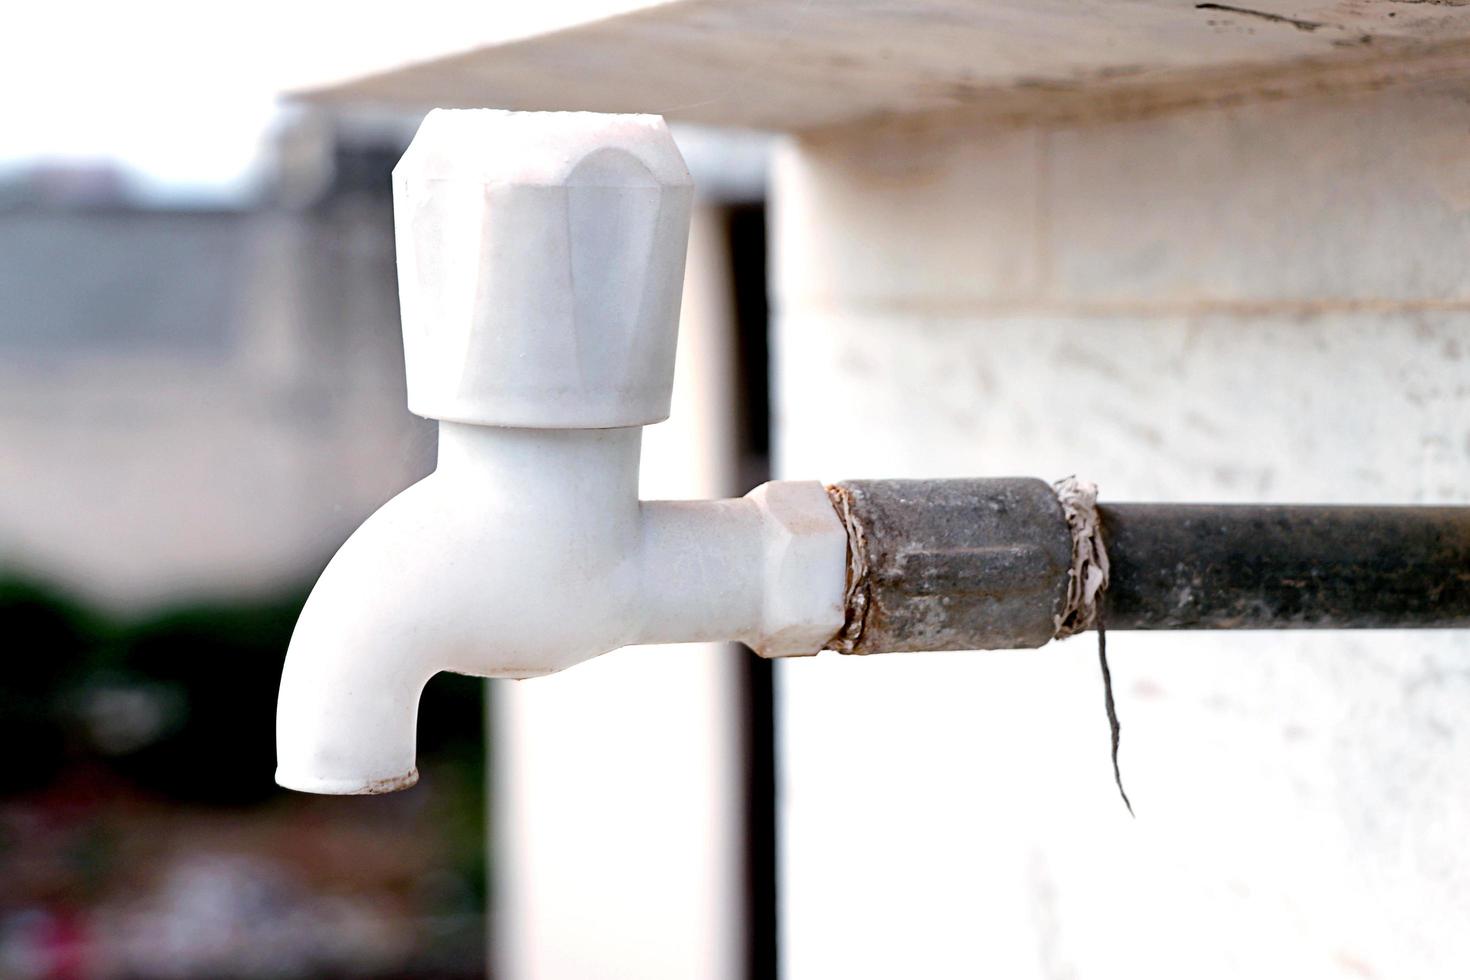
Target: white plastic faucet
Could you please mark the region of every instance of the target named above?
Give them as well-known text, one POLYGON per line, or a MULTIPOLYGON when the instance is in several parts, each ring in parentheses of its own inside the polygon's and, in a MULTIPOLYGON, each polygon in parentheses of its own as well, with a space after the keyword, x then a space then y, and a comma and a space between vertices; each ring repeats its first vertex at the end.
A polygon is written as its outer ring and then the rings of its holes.
POLYGON ((437 110, 429 114, 394 173, 395 214, 409 409, 440 422, 437 471, 389 501, 351 536, 327 567, 302 610, 284 666, 277 716, 278 783, 291 789, 332 794, 380 793, 416 782, 415 741, 419 694, 432 675, 445 670, 484 677, 527 678, 560 670, 627 644, 741 640, 768 657, 816 653, 842 627, 847 540, 823 486, 815 482, 770 482, 741 499, 642 503, 637 494, 641 427, 668 418, 692 181, 663 122, 656 116, 437 110))

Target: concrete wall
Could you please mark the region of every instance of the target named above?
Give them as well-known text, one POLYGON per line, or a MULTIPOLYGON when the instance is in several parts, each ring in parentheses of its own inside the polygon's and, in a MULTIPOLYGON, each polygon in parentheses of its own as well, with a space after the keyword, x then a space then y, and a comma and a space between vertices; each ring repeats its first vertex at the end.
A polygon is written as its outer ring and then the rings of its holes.
MULTIPOLYGON (((1106 500, 1470 502, 1470 103, 1461 91, 1421 89, 1183 112, 1155 118, 1062 128, 973 129, 956 120, 832 133, 787 144, 774 174, 778 467, 783 478, 1078 474, 1097 481, 1106 500)), ((1030 652, 914 654, 862 659, 827 654, 780 667, 783 959, 787 977, 1331 977, 1464 975, 1470 968, 1470 767, 1470 637, 1448 633, 1118 634, 1109 643, 1123 732, 1122 768, 1139 817, 1130 820, 1114 790, 1093 636, 1030 652)))

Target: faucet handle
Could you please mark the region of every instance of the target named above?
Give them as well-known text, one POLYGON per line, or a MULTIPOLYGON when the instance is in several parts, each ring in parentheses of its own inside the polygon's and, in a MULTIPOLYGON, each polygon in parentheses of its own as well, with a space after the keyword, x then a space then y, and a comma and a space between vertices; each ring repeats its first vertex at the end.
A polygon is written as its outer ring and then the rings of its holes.
POLYGON ((476 424, 539 428, 609 428, 649 424, 668 418, 693 181, 661 116, 436 109, 429 113, 393 173, 397 257, 409 409, 420 416, 476 424))

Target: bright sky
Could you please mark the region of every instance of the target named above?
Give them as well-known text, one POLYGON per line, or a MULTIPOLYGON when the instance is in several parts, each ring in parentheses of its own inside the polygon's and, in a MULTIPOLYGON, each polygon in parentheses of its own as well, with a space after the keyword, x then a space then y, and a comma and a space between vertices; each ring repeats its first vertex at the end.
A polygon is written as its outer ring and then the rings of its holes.
POLYGON ((259 162, 261 136, 272 123, 282 91, 564 25, 585 18, 648 5, 651 0, 422 0, 388 3, 345 0, 272 0, 227 4, 158 0, 55 3, 42 0, 9 0, 0 20, 0 166, 38 158, 118 161, 141 179, 145 192, 226 197, 247 186, 259 162))
POLYGON ((196 12, 208 5, 176 3, 56 4, 32 2, 11 6, 0 39, 0 89, 5 103, 0 132, 0 159, 10 164, 38 158, 71 161, 113 160, 128 168, 150 189, 166 194, 171 188, 187 196, 227 195, 248 183, 258 162, 262 135, 276 114, 276 88, 247 55, 260 50, 271 25, 204 26, 196 12))

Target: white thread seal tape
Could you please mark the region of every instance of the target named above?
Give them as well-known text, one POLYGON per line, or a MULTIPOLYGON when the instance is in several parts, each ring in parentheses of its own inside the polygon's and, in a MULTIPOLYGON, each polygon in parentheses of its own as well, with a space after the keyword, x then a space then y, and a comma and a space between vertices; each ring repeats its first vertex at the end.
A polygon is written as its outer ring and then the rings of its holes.
POLYGON ((1100 599, 1109 582, 1109 562, 1101 533, 1101 524, 1097 510, 1097 484, 1071 476, 1053 484, 1072 537, 1072 564, 1069 574, 1065 604, 1055 619, 1055 639, 1061 639, 1095 627, 1098 621, 1100 599))

